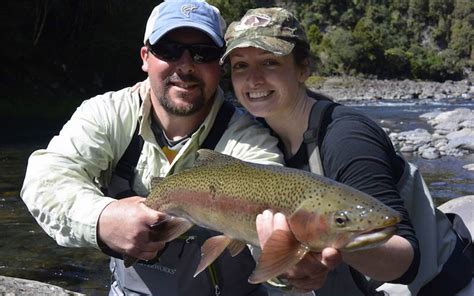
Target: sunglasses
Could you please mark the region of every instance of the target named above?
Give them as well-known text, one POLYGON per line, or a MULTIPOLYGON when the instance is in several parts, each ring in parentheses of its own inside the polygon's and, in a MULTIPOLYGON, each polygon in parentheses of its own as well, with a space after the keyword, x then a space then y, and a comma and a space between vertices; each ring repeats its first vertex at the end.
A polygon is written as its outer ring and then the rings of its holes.
POLYGON ((152 54, 162 60, 169 62, 173 62, 179 60, 183 54, 185 50, 189 51, 194 63, 202 64, 200 63, 209 63, 218 60, 221 56, 223 52, 223 48, 218 47, 213 45, 205 44, 185 44, 169 41, 161 41, 152 45, 147 41, 147 46, 152 54))

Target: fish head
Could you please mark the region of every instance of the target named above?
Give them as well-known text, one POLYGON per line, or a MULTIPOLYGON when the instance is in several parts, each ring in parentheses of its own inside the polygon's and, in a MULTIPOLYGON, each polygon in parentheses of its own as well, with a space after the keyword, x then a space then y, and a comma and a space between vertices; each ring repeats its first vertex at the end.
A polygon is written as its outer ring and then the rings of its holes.
POLYGON ((371 196, 348 187, 334 189, 326 195, 316 196, 310 194, 291 215, 288 220, 291 229, 298 241, 308 246, 314 251, 320 251, 328 246, 345 251, 352 251, 371 248, 381 244, 390 238, 396 231, 396 225, 400 220, 400 214, 396 211, 371 196))

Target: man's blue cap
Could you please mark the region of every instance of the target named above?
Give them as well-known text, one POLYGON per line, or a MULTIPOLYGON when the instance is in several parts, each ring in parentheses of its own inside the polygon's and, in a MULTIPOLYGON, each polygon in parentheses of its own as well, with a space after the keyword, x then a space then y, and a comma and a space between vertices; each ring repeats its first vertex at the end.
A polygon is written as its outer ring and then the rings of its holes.
POLYGON ((202 0, 166 0, 154 8, 147 22, 144 38, 144 44, 148 40, 150 44, 154 44, 167 33, 175 29, 185 27, 195 28, 204 32, 220 47, 224 46, 224 42, 223 38, 226 27, 226 23, 220 14, 219 10, 215 7, 202 0))

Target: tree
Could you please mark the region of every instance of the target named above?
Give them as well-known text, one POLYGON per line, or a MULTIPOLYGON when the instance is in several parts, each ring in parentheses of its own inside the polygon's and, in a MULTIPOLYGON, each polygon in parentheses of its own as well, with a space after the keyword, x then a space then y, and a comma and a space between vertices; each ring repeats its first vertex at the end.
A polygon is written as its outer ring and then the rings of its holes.
POLYGON ((451 28, 451 40, 449 44, 449 48, 453 50, 459 57, 469 58, 474 44, 474 34, 472 24, 465 20, 454 20, 453 24, 451 28))
POLYGON ((359 47, 356 43, 350 31, 340 28, 334 30, 327 33, 323 38, 321 45, 321 50, 319 53, 319 59, 321 62, 322 68, 319 70, 324 74, 350 74, 356 69, 360 52, 359 47))
POLYGON ((207 2, 215 6, 220 10, 221 14, 226 21, 227 25, 234 21, 236 21, 242 17, 248 9, 259 7, 257 1, 245 0, 238 1, 224 0, 208 0, 207 2))

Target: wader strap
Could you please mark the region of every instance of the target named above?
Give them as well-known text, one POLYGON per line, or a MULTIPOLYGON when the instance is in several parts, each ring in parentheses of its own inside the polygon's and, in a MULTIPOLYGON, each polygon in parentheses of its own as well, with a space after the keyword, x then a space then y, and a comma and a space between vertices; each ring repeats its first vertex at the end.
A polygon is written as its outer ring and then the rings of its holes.
POLYGON ((130 143, 116 167, 110 183, 115 185, 109 187, 107 192, 109 196, 119 199, 136 195, 133 189, 133 182, 135 173, 135 169, 143 147, 144 142, 143 138, 139 134, 139 128, 140 124, 137 123, 135 130, 130 143))
POLYGON ((235 107, 228 101, 224 101, 217 115, 213 125, 201 147, 204 148, 213 150, 222 136, 224 132, 227 128, 230 120, 235 112, 235 107))
POLYGON ((303 135, 305 144, 306 144, 309 162, 309 165, 311 172, 324 176, 324 171, 320 156, 320 148, 326 132, 327 125, 330 123, 332 111, 337 104, 328 99, 323 99, 318 100, 312 107, 307 130, 303 135))

